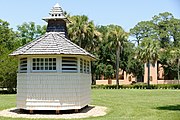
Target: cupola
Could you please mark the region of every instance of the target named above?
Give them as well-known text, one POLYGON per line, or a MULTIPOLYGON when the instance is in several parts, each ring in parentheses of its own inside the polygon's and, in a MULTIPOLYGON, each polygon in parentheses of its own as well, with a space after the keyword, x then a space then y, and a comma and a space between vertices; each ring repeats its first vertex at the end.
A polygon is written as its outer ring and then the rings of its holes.
POLYGON ((57 3, 51 10, 49 13, 49 16, 42 19, 44 20, 48 23, 46 32, 61 32, 66 38, 67 36, 67 30, 66 23, 70 23, 70 22, 66 16, 65 16, 63 11, 59 4, 57 3))

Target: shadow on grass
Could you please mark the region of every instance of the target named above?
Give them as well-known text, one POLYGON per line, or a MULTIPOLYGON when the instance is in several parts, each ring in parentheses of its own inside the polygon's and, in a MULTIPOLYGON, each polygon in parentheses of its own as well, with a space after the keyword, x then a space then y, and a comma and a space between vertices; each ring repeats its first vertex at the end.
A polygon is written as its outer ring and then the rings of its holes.
POLYGON ((176 111, 180 111, 180 104, 176 104, 178 105, 172 105, 164 106, 156 107, 156 109, 161 110, 169 110, 176 111))
MULTIPOLYGON (((57 114, 55 110, 35 110, 34 109, 33 114, 29 113, 31 112, 29 110, 19 109, 13 109, 9 111, 17 114, 30 114, 32 115, 35 114, 40 114, 53 115, 53 114, 56 115, 57 114)), ((76 112, 74 111, 76 110, 62 110, 61 109, 60 114, 71 114, 82 113, 86 113, 95 107, 93 106, 86 106, 83 108, 78 110, 80 111, 76 112)))

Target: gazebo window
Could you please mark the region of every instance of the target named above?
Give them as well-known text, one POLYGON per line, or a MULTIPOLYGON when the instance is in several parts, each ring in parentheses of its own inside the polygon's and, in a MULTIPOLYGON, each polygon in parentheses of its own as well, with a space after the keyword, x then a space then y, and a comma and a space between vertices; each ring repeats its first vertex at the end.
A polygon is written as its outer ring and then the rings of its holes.
POLYGON ((26 73, 27 71, 27 58, 20 58, 20 73, 26 73))
POLYGON ((83 61, 84 60, 80 59, 80 73, 83 73, 83 61))
POLYGON ((86 60, 84 60, 84 73, 86 73, 86 60))
POLYGON ((87 61, 87 72, 89 75, 90 72, 89 61, 87 61))
POLYGON ((62 72, 65 73, 76 73, 77 71, 77 58, 75 57, 62 57, 62 72))
POLYGON ((56 69, 56 58, 33 58, 32 69, 32 70, 39 71, 55 71, 56 69))

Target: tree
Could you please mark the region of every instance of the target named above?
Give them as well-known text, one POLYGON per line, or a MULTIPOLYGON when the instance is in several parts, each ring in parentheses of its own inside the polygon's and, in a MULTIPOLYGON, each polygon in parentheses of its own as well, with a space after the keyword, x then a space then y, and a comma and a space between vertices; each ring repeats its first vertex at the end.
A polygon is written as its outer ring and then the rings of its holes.
POLYGON ((17 43, 16 35, 10 27, 9 29, 9 23, 0 19, 0 55, 5 54, 3 53, 8 52, 5 50, 10 50, 14 49, 17 45, 16 41, 17 43))
POLYGON ((178 68, 175 66, 175 62, 170 62, 173 61, 174 61, 171 54, 170 56, 170 52, 173 47, 175 47, 179 48, 180 46, 180 20, 175 18, 174 17, 171 13, 167 12, 163 12, 165 13, 160 13, 157 15, 153 16, 151 20, 147 21, 142 21, 138 23, 135 27, 130 30, 130 33, 132 37, 135 37, 135 42, 136 40, 139 45, 143 39, 150 38, 154 40, 158 40, 160 44, 162 54, 160 55, 158 63, 161 63, 165 71, 165 78, 168 79, 172 79, 177 76, 173 73, 177 73, 178 68))
POLYGON ((95 26, 93 22, 94 21, 89 21, 88 17, 84 15, 80 16, 78 15, 76 16, 71 16, 70 19, 71 23, 68 26, 68 33, 69 33, 68 35, 72 41, 79 45, 81 47, 89 51, 93 49, 93 46, 97 45, 96 44, 96 40, 93 39, 100 35, 99 34, 98 30, 97 32, 95 26))
POLYGON ((109 25, 109 29, 108 34, 109 44, 107 44, 111 47, 115 47, 116 51, 116 78, 117 90, 119 87, 119 66, 120 54, 121 49, 122 51, 123 45, 127 40, 128 36, 128 35, 123 29, 122 27, 115 25, 109 25))
POLYGON ((158 59, 159 55, 160 48, 159 43, 159 41, 151 39, 152 38, 146 38, 142 40, 142 41, 137 48, 137 58, 143 62, 143 63, 147 63, 148 65, 148 79, 147 83, 148 85, 148 89, 150 86, 150 63, 154 64, 158 59))
POLYGON ((26 44, 31 41, 44 34, 45 34, 46 30, 46 25, 43 26, 37 25, 33 22, 26 23, 26 22, 21 25, 19 25, 17 26, 18 30, 17 28, 19 35, 19 37, 20 41, 19 41, 21 46, 26 44))
POLYGON ((180 47, 180 19, 172 18, 169 23, 170 25, 169 24, 170 28, 169 27, 170 31, 171 38, 173 41, 173 46, 176 47, 180 47))
POLYGON ((180 67, 179 69, 180 65, 180 49, 175 47, 173 49, 172 47, 170 54, 171 52, 172 57, 172 61, 174 61, 177 65, 177 70, 178 82, 179 84, 180 76, 179 71, 180 67))
POLYGON ((3 87, 8 88, 8 91, 13 91, 13 87, 14 89, 16 86, 16 78, 17 64, 17 60, 14 58, 8 56, 8 54, 12 52, 12 51, 18 47, 17 41, 18 41, 16 36, 18 35, 14 32, 13 32, 11 28, 9 28, 9 23, 0 19, 0 86, 3 87))
POLYGON ((8 89, 9 92, 13 92, 15 90, 12 88, 16 88, 17 80, 16 82, 17 72, 17 65, 18 67, 17 60, 15 58, 11 57, 8 54, 11 52, 9 51, 5 54, 3 54, 0 58, 1 62, 0 63, 0 86, 8 89))
POLYGON ((107 65, 105 69, 105 76, 108 80, 108 84, 112 84, 112 80, 111 80, 113 76, 114 72, 113 66, 111 65, 107 65))
POLYGON ((99 63, 101 64, 97 65, 96 69, 96 73, 100 76, 104 76, 105 70, 106 65, 102 63, 99 63))
POLYGON ((152 20, 153 24, 154 22, 155 27, 154 29, 156 30, 158 38, 160 42, 161 48, 165 48, 164 49, 170 45, 172 44, 170 43, 174 43, 175 46, 180 40, 180 34, 179 36, 180 30, 180 21, 179 19, 175 19, 173 15, 172 14, 168 12, 163 12, 165 13, 160 13, 159 15, 155 15, 152 20))
POLYGON ((136 51, 135 53, 136 48, 134 44, 129 42, 126 42, 126 45, 125 43, 124 48, 122 52, 121 57, 122 59, 120 61, 120 68, 126 71, 127 73, 132 74, 137 77, 137 81, 141 81, 142 83, 142 77, 144 74, 144 68, 143 63, 136 58, 136 51))
POLYGON ((136 41, 138 46, 142 40, 147 37, 154 36, 155 38, 156 33, 154 32, 156 32, 154 28, 155 28, 155 27, 152 21, 143 21, 139 22, 137 25, 136 24, 134 28, 130 29, 130 34, 133 38, 134 37, 136 38, 132 41, 136 41))

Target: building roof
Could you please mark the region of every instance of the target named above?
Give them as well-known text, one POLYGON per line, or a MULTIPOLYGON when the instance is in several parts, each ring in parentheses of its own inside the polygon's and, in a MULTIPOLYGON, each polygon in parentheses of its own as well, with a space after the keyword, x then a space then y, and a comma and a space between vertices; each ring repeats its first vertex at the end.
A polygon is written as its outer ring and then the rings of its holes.
POLYGON ((47 33, 39 38, 36 39, 27 44, 26 45, 19 48, 17 50, 10 54, 10 55, 14 56, 21 55, 47 55, 58 54, 75 55, 86 55, 94 59, 95 59, 95 56, 91 54, 77 45, 66 38, 61 34, 63 33, 57 32, 47 32, 47 33))

